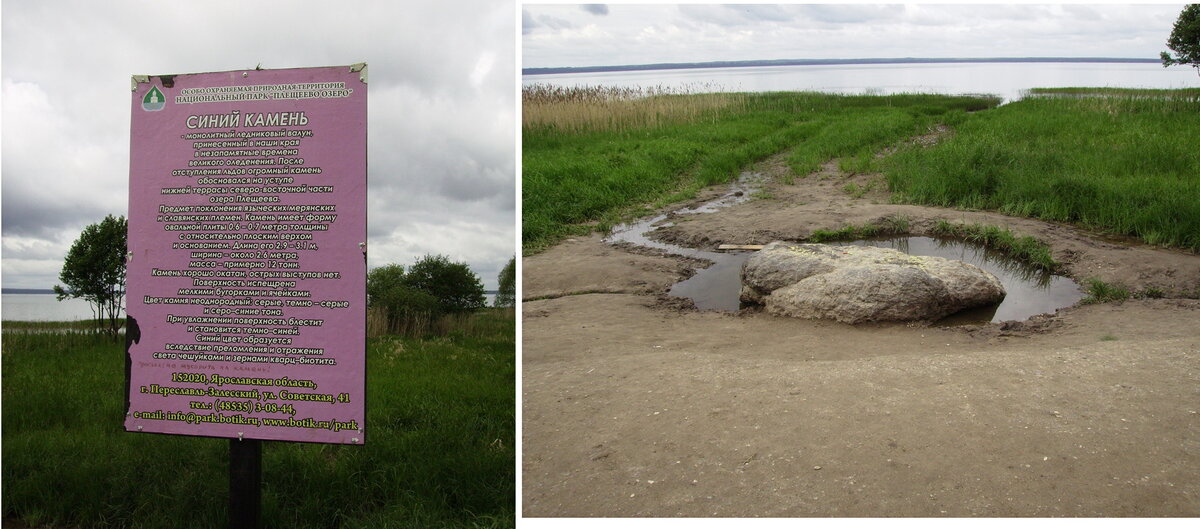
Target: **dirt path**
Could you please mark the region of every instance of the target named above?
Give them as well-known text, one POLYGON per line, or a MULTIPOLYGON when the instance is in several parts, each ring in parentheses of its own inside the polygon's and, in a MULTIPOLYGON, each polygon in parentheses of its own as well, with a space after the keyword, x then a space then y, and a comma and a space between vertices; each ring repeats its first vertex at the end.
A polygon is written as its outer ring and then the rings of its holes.
MULTIPOLYGON (((664 296, 668 286, 692 273, 697 262, 609 246, 595 236, 571 240, 523 261, 523 515, 541 516, 1200 516, 1200 301, 1184 299, 1139 300, 1077 307, 1025 323, 952 330, 916 325, 847 325, 779 318, 759 313, 731 314, 693 311, 664 296)), ((1046 240, 1074 276, 1119 281, 1134 289, 1157 287, 1175 296, 1200 288, 1200 256, 1104 240, 1068 227, 992 214, 886 204, 879 192, 854 199, 840 189, 851 179, 864 187, 872 176, 841 176, 829 166, 824 173, 768 189, 770 195, 714 213, 693 216, 666 231, 666 239, 698 247, 802 238, 814 229, 862 223, 895 213, 905 214, 918 234, 939 219, 997 224, 1046 240)), ((762 168, 771 174, 784 170, 777 161, 762 168)))

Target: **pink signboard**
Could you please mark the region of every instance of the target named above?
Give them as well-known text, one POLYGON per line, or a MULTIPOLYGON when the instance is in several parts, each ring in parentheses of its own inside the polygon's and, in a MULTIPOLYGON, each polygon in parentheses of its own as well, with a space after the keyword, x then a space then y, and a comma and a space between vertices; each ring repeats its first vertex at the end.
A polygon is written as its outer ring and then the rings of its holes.
POLYGON ((366 149, 367 71, 362 64, 351 66, 133 77, 127 282, 128 404, 125 426, 128 431, 235 438, 350 444, 364 444, 365 397, 366 149))

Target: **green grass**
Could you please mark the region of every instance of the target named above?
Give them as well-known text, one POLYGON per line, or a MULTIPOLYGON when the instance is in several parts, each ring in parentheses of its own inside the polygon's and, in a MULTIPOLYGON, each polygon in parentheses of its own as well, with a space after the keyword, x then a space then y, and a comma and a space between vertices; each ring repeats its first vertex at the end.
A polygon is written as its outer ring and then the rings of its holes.
POLYGON ((1108 87, 1060 87, 1058 88, 1035 88, 1028 90, 1029 95, 1042 96, 1106 96, 1162 97, 1177 98, 1200 98, 1200 88, 1176 89, 1143 89, 1108 87))
POLYGON ((1098 279, 1095 278, 1087 280, 1086 291, 1088 295, 1081 302, 1085 304, 1103 303, 1128 300, 1131 296, 1129 290, 1120 285, 1106 283, 1098 279))
POLYGON ((848 225, 837 230, 819 229, 813 231, 805 240, 811 243, 820 243, 834 241, 847 241, 881 236, 905 234, 909 232, 909 222, 908 218, 901 216, 884 217, 876 222, 864 225, 848 225))
POLYGON ((1149 97, 1111 91, 1106 97, 1025 99, 990 111, 963 116, 951 137, 930 148, 908 148, 888 158, 883 164, 888 183, 900 201, 957 208, 994 210, 1005 214, 1074 223, 1109 233, 1134 236, 1153 244, 1200 251, 1200 150, 1195 139, 1200 137, 1200 99, 1191 91, 1149 97))
MULTIPOLYGON (((645 204, 686 199, 702 187, 730 181, 749 165, 781 152, 788 152, 787 161, 797 175, 805 175, 832 158, 846 157, 848 166, 859 170, 873 168, 875 151, 926 129, 935 122, 958 119, 966 111, 992 107, 996 99, 923 95, 853 96, 807 93, 739 94, 738 104, 688 121, 580 132, 543 125, 523 129, 522 179, 523 241, 526 254, 536 252, 570 235, 590 232, 596 225, 609 226, 634 208, 645 204)), ((686 101, 687 96, 675 96, 675 101, 686 101)))
POLYGON ((849 182, 843 186, 842 190, 853 198, 861 198, 865 193, 867 191, 865 187, 861 187, 853 182, 849 182))
MULTIPOLYGON (((368 341, 368 444, 359 447, 273 442, 263 442, 263 527, 312 528, 345 527, 513 527, 515 515, 514 328, 512 323, 487 338, 459 334, 427 339, 383 337, 368 341)), ((36 526, 104 527, 217 527, 226 526, 228 440, 126 433, 122 427, 123 345, 92 333, 70 332, 43 333, 7 332, 3 333, 3 515, 36 526)))
POLYGON ((1141 290, 1134 293, 1134 297, 1141 299, 1160 299, 1166 297, 1166 292, 1159 288, 1151 286, 1144 288, 1141 290))
MULTIPOLYGON (((728 181, 752 163, 782 152, 793 171, 783 181, 809 174, 835 158, 840 170, 853 174, 883 171, 894 201, 963 209, 990 210, 1010 215, 1071 223, 1106 233, 1135 236, 1148 243, 1200 252, 1200 152, 1194 139, 1200 138, 1200 89, 1160 90, 1070 88, 1032 90, 1037 96, 996 108, 994 99, 919 95, 847 96, 806 93, 740 94, 718 112, 652 126, 615 126, 602 131, 575 132, 550 126, 528 127, 523 131, 523 252, 532 254, 568 236, 609 228, 637 208, 687 199, 704 186, 728 181), (875 155, 936 124, 947 125, 954 132, 932 146, 908 146, 881 160, 875 155)), ((870 189, 855 185, 843 189, 857 198, 870 189)), ((669 101, 687 101, 687 94, 669 101)))

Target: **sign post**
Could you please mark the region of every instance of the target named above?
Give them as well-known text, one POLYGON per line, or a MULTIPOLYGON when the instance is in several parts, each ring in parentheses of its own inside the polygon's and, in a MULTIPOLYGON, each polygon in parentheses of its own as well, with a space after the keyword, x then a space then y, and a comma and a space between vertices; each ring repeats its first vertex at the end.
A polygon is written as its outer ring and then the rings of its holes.
POLYGON ((244 440, 230 439, 229 525, 231 529, 253 529, 257 527, 260 516, 261 496, 261 442, 257 440, 244 440))
POLYGON ((133 77, 132 100, 127 288, 128 354, 126 430, 134 432, 222 437, 231 440, 231 517, 235 499, 252 501, 257 518, 258 491, 238 490, 239 476, 257 475, 261 459, 259 440, 365 444, 366 198, 366 65, 133 77))

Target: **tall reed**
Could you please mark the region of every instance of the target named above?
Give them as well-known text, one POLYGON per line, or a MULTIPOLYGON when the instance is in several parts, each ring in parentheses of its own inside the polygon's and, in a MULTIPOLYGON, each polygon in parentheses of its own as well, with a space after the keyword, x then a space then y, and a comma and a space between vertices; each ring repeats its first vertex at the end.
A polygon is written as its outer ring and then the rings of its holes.
POLYGON ((522 88, 522 122, 525 129, 549 129, 557 132, 618 131, 705 119, 715 121, 723 110, 735 111, 745 106, 746 94, 719 92, 711 92, 712 85, 696 85, 681 87, 623 87, 589 86, 566 87, 543 84, 532 84, 522 88))
POLYGON ((475 312, 443 315, 436 316, 426 311, 408 311, 391 318, 386 307, 372 307, 368 309, 367 326, 368 337, 399 336, 414 338, 441 336, 451 336, 480 337, 513 335, 515 331, 515 310, 511 308, 485 308, 475 312))

